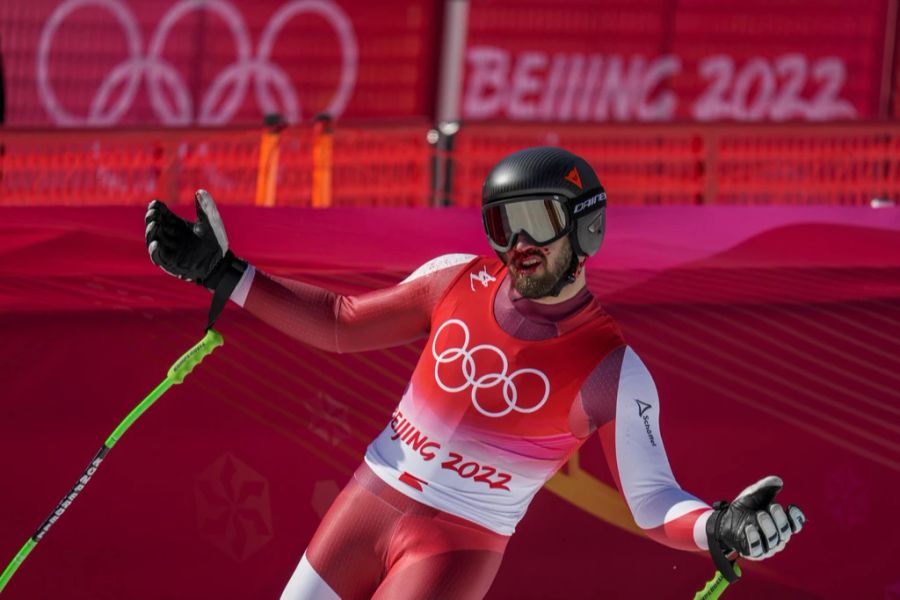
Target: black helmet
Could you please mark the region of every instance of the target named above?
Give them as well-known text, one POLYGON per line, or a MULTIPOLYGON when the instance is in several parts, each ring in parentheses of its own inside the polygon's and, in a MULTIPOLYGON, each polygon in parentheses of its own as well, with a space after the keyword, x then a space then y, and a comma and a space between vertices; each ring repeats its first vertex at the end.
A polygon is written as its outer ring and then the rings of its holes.
POLYGON ((568 234, 576 256, 592 256, 598 251, 604 237, 606 196, 604 189, 592 167, 582 158, 561 148, 551 147, 532 147, 508 155, 493 168, 484 182, 482 194, 484 224, 490 243, 498 253, 508 250, 514 245, 519 234, 524 231, 538 243, 547 244, 568 234))

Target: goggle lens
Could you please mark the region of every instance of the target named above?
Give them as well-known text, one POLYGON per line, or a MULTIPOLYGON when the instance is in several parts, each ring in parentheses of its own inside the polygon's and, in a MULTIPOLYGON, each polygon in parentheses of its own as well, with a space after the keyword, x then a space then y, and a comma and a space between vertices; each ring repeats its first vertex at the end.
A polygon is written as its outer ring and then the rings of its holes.
POLYGON ((557 197, 537 198, 490 205, 483 208, 485 227, 490 241, 496 250, 507 251, 514 245, 515 239, 519 233, 524 232, 538 245, 548 244, 562 237, 568 230, 569 218, 564 204, 557 197))

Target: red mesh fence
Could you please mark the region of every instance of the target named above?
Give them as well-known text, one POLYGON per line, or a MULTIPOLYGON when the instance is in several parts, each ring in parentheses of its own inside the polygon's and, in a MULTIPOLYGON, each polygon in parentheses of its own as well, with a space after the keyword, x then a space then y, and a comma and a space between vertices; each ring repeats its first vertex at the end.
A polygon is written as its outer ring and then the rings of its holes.
POLYGON ((398 126, 338 127, 335 132, 333 156, 334 164, 332 179, 333 193, 333 204, 337 206, 427 206, 429 199, 430 165, 430 149, 426 141, 427 126, 422 123, 398 126))
POLYGON ((454 182, 456 204, 463 206, 480 206, 482 181, 492 166, 506 154, 528 146, 541 145, 556 145, 564 147, 584 157, 596 170, 614 202, 622 204, 682 204, 700 202, 704 188, 703 159, 703 128, 674 126, 658 127, 633 126, 593 127, 570 125, 552 128, 523 126, 512 128, 502 125, 475 125, 461 129, 455 155, 457 173, 454 182))
POLYGON ((0 136, 2 151, 0 155, 0 205, 125 205, 144 204, 154 196, 170 202, 189 199, 193 190, 199 187, 215 190, 217 199, 225 203, 252 203, 255 195, 260 132, 256 130, 124 131, 118 130, 89 131, 60 130, 51 132, 5 131, 0 136))
POLYGON ((785 127, 725 129, 708 136, 715 153, 710 160, 715 169, 709 175, 707 196, 719 203, 754 204, 828 204, 867 205, 875 198, 887 198, 896 201, 900 198, 900 126, 879 124, 860 126, 833 126, 817 128, 785 127))
MULTIPOLYGON (((452 203, 461 206, 478 206, 482 180, 495 162, 509 152, 531 145, 560 145, 584 156, 596 169, 615 204, 867 204, 874 198, 900 199, 900 124, 790 125, 727 125, 510 126, 485 124, 464 126, 455 139, 452 203)), ((0 205, 141 205, 154 196, 172 202, 187 202, 196 187, 208 188, 221 204, 257 204, 262 129, 189 130, 101 131, 3 131, 0 136, 0 205)), ((388 125, 339 124, 330 140, 331 164, 316 163, 313 158, 316 137, 311 127, 291 127, 279 135, 274 205, 311 206, 315 168, 326 170, 331 188, 319 192, 329 206, 429 206, 433 149, 426 140, 427 124, 420 122, 388 125)))
MULTIPOLYGON (((342 125, 335 128, 332 141, 331 206, 426 206, 429 198, 429 149, 425 141, 426 125, 419 123, 407 125, 378 125, 366 126, 342 125)), ((280 205, 309 206, 313 188, 313 132, 308 128, 290 128, 281 132, 279 144, 280 151, 276 203, 280 205)), ((252 193, 248 202, 253 203, 252 193)))
POLYGON ((855 125, 819 126, 751 125, 713 126, 557 126, 467 126, 459 134, 456 156, 455 201, 460 206, 480 205, 481 182, 493 164, 505 154, 527 146, 543 144, 563 146, 585 157, 596 169, 614 204, 640 205, 651 204, 869 204, 873 198, 900 199, 900 124, 855 125))

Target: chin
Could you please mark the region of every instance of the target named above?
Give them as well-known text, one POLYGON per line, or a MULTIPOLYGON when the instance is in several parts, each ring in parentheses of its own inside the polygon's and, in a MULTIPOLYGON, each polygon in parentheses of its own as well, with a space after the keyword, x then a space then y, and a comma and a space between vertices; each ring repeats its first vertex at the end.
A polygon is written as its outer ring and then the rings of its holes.
POLYGON ((539 299, 549 296, 549 292, 554 288, 557 282, 551 280, 547 277, 543 277, 533 278, 516 274, 514 282, 515 289, 522 297, 530 299, 539 299))

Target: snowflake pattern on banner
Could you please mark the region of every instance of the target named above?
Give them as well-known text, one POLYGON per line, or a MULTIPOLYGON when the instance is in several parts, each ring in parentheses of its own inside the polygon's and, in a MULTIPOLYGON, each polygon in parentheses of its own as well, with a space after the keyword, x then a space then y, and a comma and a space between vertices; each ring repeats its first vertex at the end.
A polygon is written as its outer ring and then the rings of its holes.
POLYGON ((195 480, 195 496, 199 529, 205 538, 236 561, 241 562, 257 552, 273 537, 271 505, 268 480, 232 454, 226 453, 204 470, 195 480))
POLYGON ((334 398, 326 392, 316 391, 315 396, 308 399, 305 405, 309 412, 308 417, 307 429, 326 442, 333 446, 337 446, 352 433, 348 423, 350 410, 347 404, 334 398))

